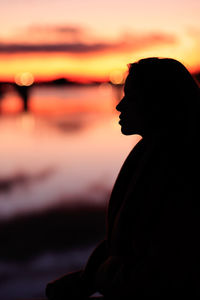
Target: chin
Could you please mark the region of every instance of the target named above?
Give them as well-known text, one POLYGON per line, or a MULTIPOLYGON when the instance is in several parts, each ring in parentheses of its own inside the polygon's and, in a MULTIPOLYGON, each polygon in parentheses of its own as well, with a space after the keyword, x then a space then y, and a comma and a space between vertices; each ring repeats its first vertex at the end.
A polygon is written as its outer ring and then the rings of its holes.
POLYGON ((130 135, 139 134, 139 133, 132 129, 124 127, 123 125, 121 128, 121 130, 122 134, 126 135, 130 135))
POLYGON ((129 126, 125 126, 124 124, 122 125, 121 126, 121 130, 122 134, 127 135, 127 136, 130 135, 138 135, 142 136, 144 135, 144 131, 140 128, 134 128, 129 126))

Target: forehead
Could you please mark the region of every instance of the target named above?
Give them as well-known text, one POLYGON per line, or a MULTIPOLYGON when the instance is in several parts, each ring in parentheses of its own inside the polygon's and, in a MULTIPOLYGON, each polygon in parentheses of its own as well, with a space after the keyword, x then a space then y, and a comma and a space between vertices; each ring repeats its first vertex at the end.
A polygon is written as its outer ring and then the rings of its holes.
POLYGON ((127 93, 134 93, 139 91, 139 85, 137 80, 135 76, 131 75, 128 75, 125 82, 124 88, 124 92, 127 93))

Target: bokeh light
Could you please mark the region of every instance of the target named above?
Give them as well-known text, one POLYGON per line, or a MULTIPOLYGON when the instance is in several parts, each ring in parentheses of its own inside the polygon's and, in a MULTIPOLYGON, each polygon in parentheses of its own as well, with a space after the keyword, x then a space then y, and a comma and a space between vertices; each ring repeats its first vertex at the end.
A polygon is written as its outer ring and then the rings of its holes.
POLYGON ((111 83, 116 85, 123 84, 124 84, 126 76, 126 72, 123 70, 115 70, 111 72, 109 76, 110 81, 111 83))
POLYGON ((22 73, 16 74, 15 79, 15 83, 20 86, 31 86, 34 82, 34 77, 32 73, 28 72, 26 72, 22 73))

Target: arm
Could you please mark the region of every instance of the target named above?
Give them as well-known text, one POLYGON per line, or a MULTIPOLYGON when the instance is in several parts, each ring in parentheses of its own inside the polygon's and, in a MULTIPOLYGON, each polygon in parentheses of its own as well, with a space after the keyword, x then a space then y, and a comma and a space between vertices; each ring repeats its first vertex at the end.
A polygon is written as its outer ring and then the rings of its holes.
POLYGON ((46 291, 46 295, 48 299, 53 300, 59 299, 63 299, 68 297, 72 299, 76 299, 80 297, 88 297, 93 294, 96 290, 94 283, 94 278, 97 270, 99 266, 102 262, 107 256, 107 252, 106 241, 102 241, 95 249, 91 255, 88 261, 84 270, 79 270, 79 271, 67 274, 47 284, 46 291))
POLYGON ((134 295, 134 289, 137 288, 137 281, 139 282, 140 273, 140 269, 143 262, 136 262, 135 257, 125 256, 110 256, 100 267, 95 277, 97 290, 105 296, 108 296, 109 299, 121 299, 130 298, 131 295, 134 295))
POLYGON ((90 286, 95 293, 96 286, 95 288, 95 278, 97 271, 101 265, 105 262, 108 257, 107 241, 105 240, 103 240, 94 250, 89 258, 87 263, 83 271, 81 276, 86 285, 90 286))

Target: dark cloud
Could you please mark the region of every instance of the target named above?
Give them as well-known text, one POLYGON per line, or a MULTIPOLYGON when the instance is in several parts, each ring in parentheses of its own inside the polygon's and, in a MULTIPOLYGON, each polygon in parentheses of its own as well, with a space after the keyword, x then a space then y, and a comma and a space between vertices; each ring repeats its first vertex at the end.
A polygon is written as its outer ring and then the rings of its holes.
MULTIPOLYGON (((112 42, 108 42, 100 41, 101 42, 88 43, 81 41, 77 42, 55 43, 32 43, 34 44, 27 43, 23 43, 19 44, 15 43, 0 43, 0 53, 12 54, 21 53, 39 53, 46 52, 51 53, 56 52, 72 54, 89 54, 101 52, 127 52, 132 51, 132 52, 160 45, 173 44, 177 42, 176 37, 172 35, 163 33, 152 33, 154 34, 133 35, 129 34, 123 36, 117 40, 112 42)), ((56 30, 66 31, 64 30, 75 30, 75 28, 60 28, 56 30)))
POLYGON ((80 26, 66 25, 62 25, 52 26, 46 25, 48 26, 33 25, 35 26, 31 26, 28 28, 28 32, 35 33, 40 33, 53 34, 57 33, 66 34, 73 34, 77 35, 82 34, 84 33, 85 29, 80 26))
POLYGON ((40 45, 34 44, 0 44, 0 53, 18 53, 39 52, 56 52, 77 53, 86 53, 95 52, 108 49, 110 45, 104 43, 90 44, 90 45, 82 43, 68 43, 56 44, 52 44, 46 43, 48 44, 38 44, 40 45))

